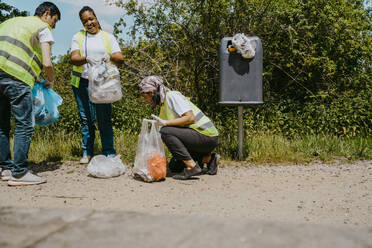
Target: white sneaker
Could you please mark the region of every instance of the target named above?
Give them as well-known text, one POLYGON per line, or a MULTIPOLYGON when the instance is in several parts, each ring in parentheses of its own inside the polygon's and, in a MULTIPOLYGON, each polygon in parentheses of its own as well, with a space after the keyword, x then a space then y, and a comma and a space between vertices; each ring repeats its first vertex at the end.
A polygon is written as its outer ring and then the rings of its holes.
POLYGON ((12 175, 11 171, 9 170, 2 170, 0 174, 1 180, 6 181, 10 180, 10 179, 12 175))
POLYGON ((89 163, 91 156, 87 155, 84 155, 80 160, 80 164, 85 164, 89 163))
POLYGON ((44 183, 46 183, 46 180, 40 177, 33 174, 29 171, 25 174, 25 175, 19 178, 16 178, 12 176, 11 177, 8 182, 8 186, 19 186, 30 185, 34 185, 44 183))

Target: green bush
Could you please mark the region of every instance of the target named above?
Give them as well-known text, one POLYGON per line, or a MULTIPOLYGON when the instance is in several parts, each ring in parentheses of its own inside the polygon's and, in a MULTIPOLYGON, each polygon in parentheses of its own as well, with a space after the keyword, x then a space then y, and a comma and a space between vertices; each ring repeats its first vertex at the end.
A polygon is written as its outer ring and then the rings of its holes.
MULTIPOLYGON (((229 156, 236 156, 237 134, 237 108, 218 105, 218 91, 219 67, 218 48, 221 38, 242 32, 260 37, 264 47, 264 105, 244 107, 244 125, 246 137, 263 132, 282 136, 291 139, 300 135, 332 135, 350 137, 359 136, 369 138, 372 130, 372 80, 371 59, 372 55, 371 18, 369 10, 365 9, 362 1, 339 0, 335 1, 321 0, 263 0, 232 1, 228 0, 202 1, 182 1, 160 0, 145 8, 141 6, 140 1, 130 1, 117 1, 117 5, 125 9, 135 20, 131 34, 134 38, 141 33, 142 37, 135 43, 126 44, 121 40, 122 51, 126 60, 120 68, 124 96, 121 101, 113 104, 113 122, 116 129, 135 134, 139 131, 142 118, 158 112, 145 104, 139 95, 137 85, 140 80, 146 76, 155 74, 163 76, 166 85, 182 92, 212 118, 221 133, 221 152, 229 156)), ((64 129, 68 132, 79 132, 79 120, 70 85, 71 66, 69 62, 69 55, 60 57, 56 66, 56 89, 64 98, 60 121, 50 128, 64 129)), ((122 18, 115 26, 115 34, 120 33, 125 24, 122 18)))

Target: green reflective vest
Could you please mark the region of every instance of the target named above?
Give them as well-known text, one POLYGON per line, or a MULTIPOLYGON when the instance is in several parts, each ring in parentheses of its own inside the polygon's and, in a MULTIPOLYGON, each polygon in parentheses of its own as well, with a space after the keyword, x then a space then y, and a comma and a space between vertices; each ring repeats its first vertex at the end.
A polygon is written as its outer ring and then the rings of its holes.
POLYGON ((34 83, 39 76, 43 67, 42 60, 42 55, 38 35, 39 31, 47 27, 51 30, 50 26, 38 17, 32 16, 27 17, 20 17, 12 18, 0 24, 0 69, 12 76, 27 84, 32 88, 33 88, 34 83))
MULTIPOLYGON (((78 88, 79 86, 80 79, 83 68, 83 66, 75 66, 74 64, 71 78, 71 83, 74 87, 78 88)), ((105 47, 105 52, 109 54, 111 54, 111 45, 108 33, 102 30, 99 32, 103 32, 101 34, 102 41, 105 47)), ((82 46, 84 38, 86 35, 86 31, 84 30, 82 30, 77 33, 77 38, 79 46, 80 56, 82 55, 82 46)))
MULTIPOLYGON (((187 99, 190 105, 192 110, 195 117, 195 123, 192 124, 187 126, 188 127, 193 129, 200 133, 211 137, 218 136, 219 134, 213 123, 211 121, 201 110, 190 101, 187 99)), ((165 120, 172 120, 176 119, 176 117, 173 113, 169 107, 167 103, 167 99, 165 97, 165 100, 160 110, 160 118, 164 119, 165 120)), ((167 94, 170 92, 172 91, 168 91, 167 94)), ((174 91, 172 92, 176 92, 178 91, 174 91)))

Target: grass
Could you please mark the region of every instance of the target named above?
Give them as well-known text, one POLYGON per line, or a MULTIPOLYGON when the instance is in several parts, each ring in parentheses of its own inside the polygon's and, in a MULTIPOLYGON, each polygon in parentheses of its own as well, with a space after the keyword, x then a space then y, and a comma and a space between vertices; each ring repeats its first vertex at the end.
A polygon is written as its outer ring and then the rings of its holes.
MULTIPOLYGON (((52 162, 64 160, 79 160, 81 156, 81 133, 68 133, 62 130, 58 131, 43 130, 39 127, 33 135, 29 153, 29 160, 36 163, 47 162, 52 162)), ((128 163, 133 163, 135 156, 137 144, 137 135, 115 130, 115 146, 116 152, 121 155, 123 162, 128 163)), ((101 151, 101 144, 98 130, 96 133, 96 138, 94 146, 95 155, 101 151)))
MULTIPOLYGON (((285 164, 306 163, 317 160, 325 162, 330 162, 335 159, 346 159, 350 160, 365 159, 372 159, 372 137, 354 137, 338 137, 330 135, 314 135, 300 136, 289 139, 281 135, 264 132, 244 137, 244 148, 243 153, 246 161, 255 164, 285 164)), ((30 161, 36 163, 72 160, 78 161, 81 154, 81 135, 78 133, 68 133, 64 131, 51 131, 47 129, 37 128, 32 138, 29 156, 30 161)), ((138 135, 127 131, 115 130, 115 148, 118 154, 120 154, 124 163, 133 164, 136 151, 138 135)), ((237 142, 235 137, 222 137, 220 139, 220 144, 217 150, 225 160, 236 159, 237 151, 237 142)), ((95 152, 98 155, 101 147, 98 131, 96 135, 95 152)))
MULTIPOLYGON (((244 137, 243 154, 247 161, 254 164, 272 164, 295 163, 306 163, 317 160, 325 162, 330 162, 336 159, 346 159, 350 160, 365 159, 372 159, 372 137, 339 137, 331 135, 312 135, 300 136, 289 138, 276 134, 272 134, 268 132, 262 132, 244 137)), ((218 150, 225 158, 232 157, 233 159, 237 157, 237 141, 230 137, 225 138, 221 138, 220 146, 218 150)))

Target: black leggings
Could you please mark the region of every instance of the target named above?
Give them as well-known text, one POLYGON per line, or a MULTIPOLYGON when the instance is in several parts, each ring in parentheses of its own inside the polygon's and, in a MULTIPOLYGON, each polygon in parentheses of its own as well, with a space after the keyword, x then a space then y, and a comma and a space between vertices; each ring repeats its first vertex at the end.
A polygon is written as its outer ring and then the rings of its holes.
POLYGON ((207 136, 200 133, 190 128, 183 127, 165 126, 160 129, 161 138, 168 148, 172 155, 174 159, 181 161, 185 160, 189 160, 193 159, 195 161, 201 162, 203 156, 210 155, 213 150, 217 147, 218 143, 218 136, 212 137, 207 136))

